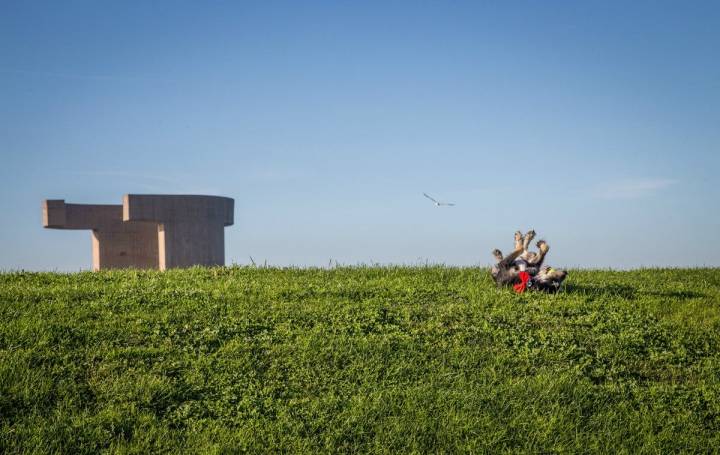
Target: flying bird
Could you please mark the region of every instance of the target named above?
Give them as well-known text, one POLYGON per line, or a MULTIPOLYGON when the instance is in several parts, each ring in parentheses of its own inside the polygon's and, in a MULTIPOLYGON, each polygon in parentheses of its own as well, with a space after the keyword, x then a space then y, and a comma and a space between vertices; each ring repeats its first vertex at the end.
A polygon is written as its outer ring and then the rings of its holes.
POLYGON ((455 206, 455 204, 453 203, 444 202, 438 201, 427 194, 425 193, 423 193, 423 195, 434 203, 434 205, 439 207, 442 206, 455 206))

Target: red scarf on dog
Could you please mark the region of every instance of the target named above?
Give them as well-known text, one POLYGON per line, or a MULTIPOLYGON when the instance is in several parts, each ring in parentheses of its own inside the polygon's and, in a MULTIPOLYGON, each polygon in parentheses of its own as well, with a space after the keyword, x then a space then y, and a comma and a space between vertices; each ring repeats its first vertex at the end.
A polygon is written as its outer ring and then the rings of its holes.
POLYGON ((530 280, 530 275, 525 271, 521 271, 519 275, 521 282, 514 285, 513 286, 514 290, 518 293, 522 293, 526 290, 528 281, 530 280))

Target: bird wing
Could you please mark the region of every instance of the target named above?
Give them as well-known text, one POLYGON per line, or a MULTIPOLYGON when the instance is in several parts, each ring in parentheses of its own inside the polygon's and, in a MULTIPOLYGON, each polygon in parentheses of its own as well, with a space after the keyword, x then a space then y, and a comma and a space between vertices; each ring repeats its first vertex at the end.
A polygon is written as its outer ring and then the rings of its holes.
POLYGON ((438 203, 439 203, 438 201, 428 195, 429 194, 423 193, 424 196, 432 201, 437 204, 438 203))

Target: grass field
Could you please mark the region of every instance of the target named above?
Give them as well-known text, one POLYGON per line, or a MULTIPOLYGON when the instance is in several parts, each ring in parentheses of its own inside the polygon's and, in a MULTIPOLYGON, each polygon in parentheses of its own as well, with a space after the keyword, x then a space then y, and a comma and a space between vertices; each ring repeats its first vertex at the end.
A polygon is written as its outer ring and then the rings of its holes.
POLYGON ((720 269, 571 272, 564 291, 557 295, 517 294, 495 289, 484 269, 431 267, 305 269, 231 268, 155 272, 132 271, 72 274, 0 273, 0 452, 76 453, 117 452, 431 452, 597 452, 664 453, 675 451, 714 452, 720 447, 720 269))

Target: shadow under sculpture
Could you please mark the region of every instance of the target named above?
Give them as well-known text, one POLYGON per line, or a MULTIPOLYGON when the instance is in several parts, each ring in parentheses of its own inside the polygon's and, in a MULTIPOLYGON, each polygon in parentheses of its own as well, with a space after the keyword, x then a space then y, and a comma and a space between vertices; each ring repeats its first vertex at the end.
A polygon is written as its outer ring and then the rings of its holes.
POLYGON ((54 229, 92 230, 92 248, 93 270, 135 267, 133 268, 158 268, 158 243, 157 224, 146 222, 123 222, 123 205, 71 204, 66 204, 64 200, 44 200, 43 205, 43 227, 54 229))

